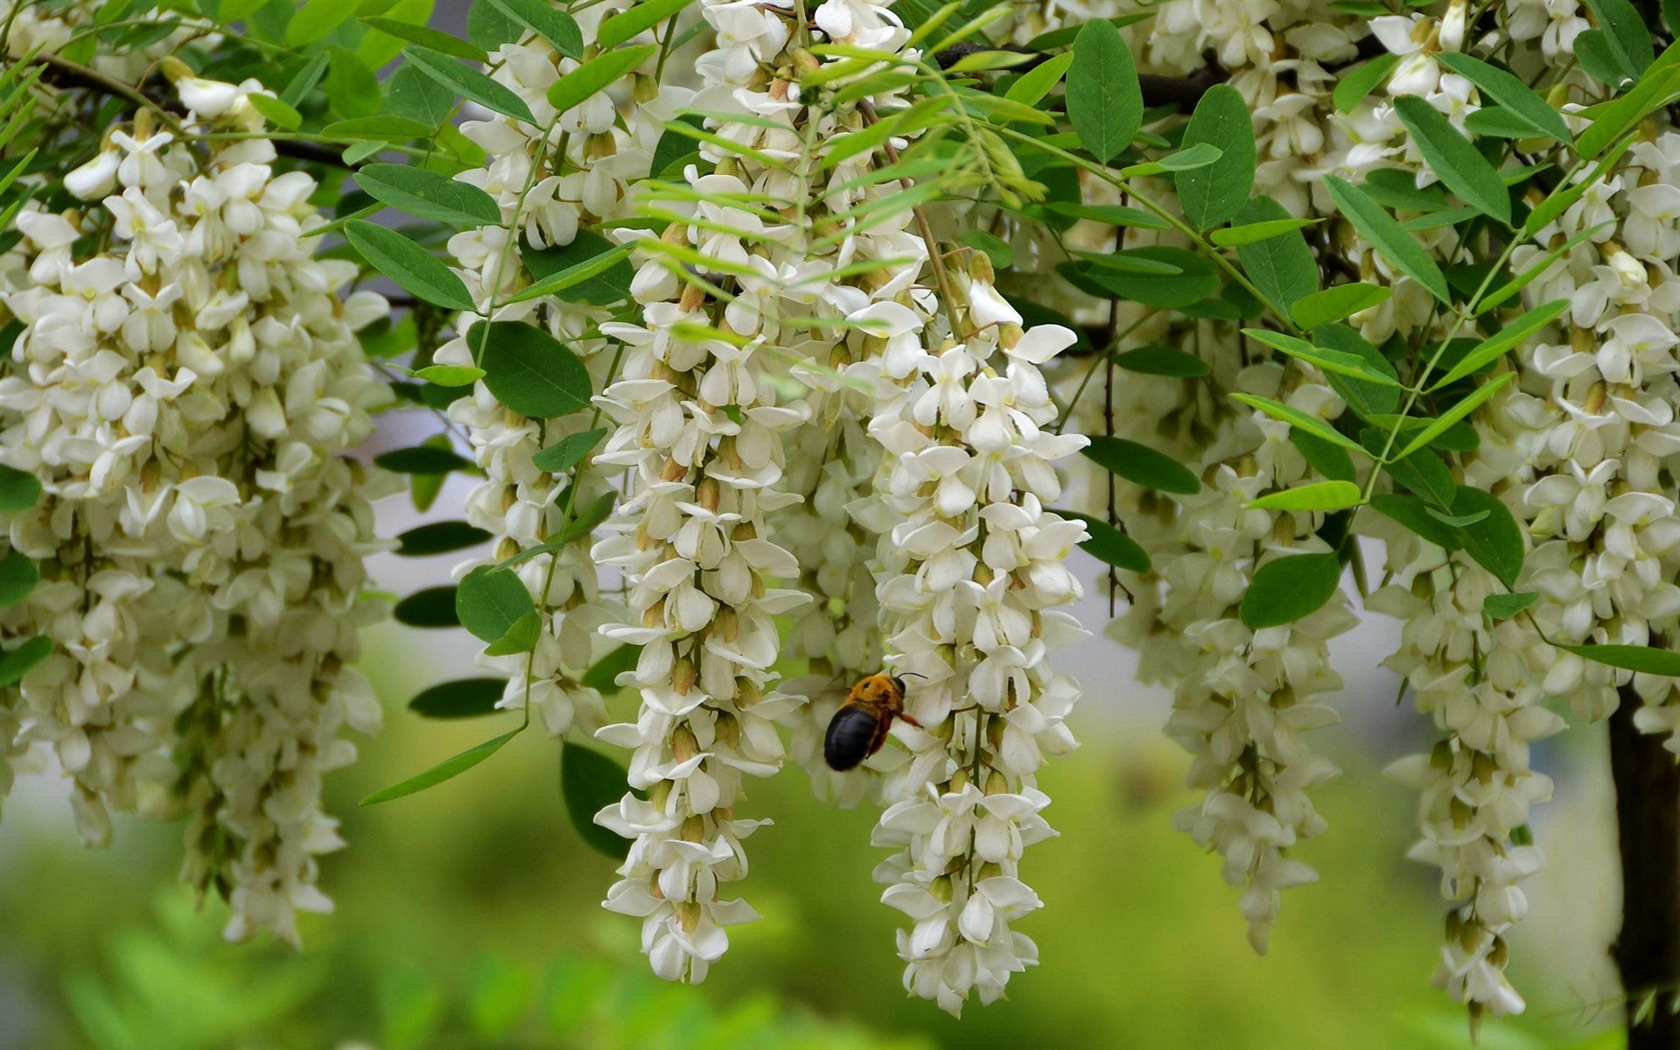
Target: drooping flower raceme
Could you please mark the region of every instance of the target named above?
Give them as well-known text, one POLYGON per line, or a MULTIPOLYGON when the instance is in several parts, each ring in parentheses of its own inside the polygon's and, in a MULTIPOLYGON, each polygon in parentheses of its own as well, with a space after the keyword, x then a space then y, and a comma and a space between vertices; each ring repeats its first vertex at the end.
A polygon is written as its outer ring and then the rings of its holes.
MULTIPOLYGON (((628 493, 594 551, 596 560, 624 573, 629 617, 602 629, 612 639, 643 646, 632 678, 642 697, 638 720, 603 728, 601 738, 632 749, 630 786, 649 791, 646 801, 630 793, 596 820, 634 842, 605 906, 643 919, 643 947, 655 972, 664 978, 699 982, 728 946, 725 927, 757 916, 743 900, 722 898, 723 885, 746 876, 743 840, 761 824, 735 814, 743 775, 768 776, 782 764, 783 746, 773 723, 801 702, 774 689, 780 644, 773 616, 796 609, 808 596, 767 586, 771 578, 794 579, 799 565, 768 537, 766 515, 798 498, 782 491, 783 434, 803 419, 804 406, 779 404, 767 359, 779 349, 774 312, 752 306, 775 294, 778 260, 765 258, 778 233, 751 203, 761 172, 727 146, 708 146, 706 158, 717 170, 688 176, 701 201, 682 202, 660 245, 645 244, 632 292, 642 307, 641 323, 609 323, 601 331, 625 346, 620 372, 601 399, 616 427, 596 462, 629 468, 628 493), (741 294, 729 302, 715 296, 716 282, 734 280, 741 294), (694 274, 658 247, 701 261, 694 274)), ((694 104, 709 111, 720 138, 756 149, 785 149, 801 140, 790 124, 798 107, 796 83, 758 70, 790 67, 779 60, 792 37, 788 10, 707 1, 700 10, 717 35, 716 46, 697 60, 704 85, 694 104), (730 123, 732 111, 752 115, 755 122, 730 123)))
POLYGON ((274 174, 275 153, 247 96, 255 87, 195 81, 183 89, 187 129, 247 134, 199 149, 140 114, 133 126, 109 130, 99 155, 65 181, 93 207, 19 217, 29 251, 29 286, 6 294, 6 307, 24 324, 0 387, 0 462, 41 479, 46 495, 7 523, 11 546, 37 563, 42 579, 25 605, 26 631, 51 639, 52 651, 7 698, 24 742, 50 747, 71 779, 78 826, 90 844, 109 840, 111 808, 155 816, 190 815, 183 879, 230 898, 229 938, 241 939, 262 928, 295 943, 297 912, 331 908, 317 886, 317 856, 342 844, 321 805, 321 777, 355 757, 340 728, 375 729, 381 716, 369 686, 348 664, 359 655, 358 629, 382 613, 364 594, 363 557, 375 548, 369 499, 388 490, 381 476, 341 455, 370 433, 369 409, 388 399, 352 334, 388 309, 378 294, 342 294, 357 271, 350 263, 315 259, 308 232, 322 221, 307 199, 315 185, 306 173, 274 174), (89 252, 80 240, 90 235, 109 245, 89 252))
POLYGON ((988 1004, 1001 996, 1011 975, 1037 962, 1035 944, 1011 924, 1041 905, 1018 871, 1024 847, 1055 833, 1040 813, 1050 800, 1035 784, 1044 761, 1075 746, 1064 722, 1079 692, 1076 684, 1050 667, 1049 652, 1085 633, 1062 606, 1081 592, 1062 560, 1086 530, 1048 508, 1062 493, 1054 463, 1085 445, 1085 439, 1048 430, 1057 416, 1039 367, 1076 341, 1071 330, 1047 324, 1022 333, 1020 319, 991 289, 989 268, 978 260, 958 317, 970 328, 961 340, 937 334, 943 318, 927 322, 924 347, 874 367, 881 404, 870 430, 886 451, 873 497, 855 508, 859 519, 882 532, 874 564, 888 663, 899 674, 915 675, 906 714, 923 729, 902 724, 894 731, 913 759, 890 776, 875 842, 897 851, 875 870, 887 887, 882 901, 906 914, 913 925, 898 934, 907 990, 957 1015, 972 993, 988 1004))
MULTIPOLYGON (((587 228, 632 213, 632 183, 647 176, 663 124, 687 93, 667 87, 652 104, 616 106, 614 101, 646 83, 652 67, 626 73, 620 84, 561 114, 546 100, 549 86, 579 66, 534 33, 498 49, 489 74, 527 103, 537 124, 502 116, 464 123, 461 130, 490 156, 487 167, 464 172, 458 178, 490 193, 501 207, 504 225, 484 225, 456 234, 448 245, 479 308, 491 322, 536 324, 584 360, 596 389, 607 383, 614 354, 597 327, 613 315, 603 306, 544 297, 509 304, 508 300, 535 281, 527 255, 557 270, 584 257, 578 249, 610 247, 587 228)), ((482 381, 449 409, 450 418, 463 426, 485 478, 466 499, 467 520, 495 537, 494 561, 509 559, 567 533, 572 541, 525 559, 517 569, 544 620, 532 652, 480 659, 484 665, 508 678, 501 707, 533 709, 551 734, 565 734, 576 721, 589 732, 605 721, 600 693, 581 683, 582 673, 604 653, 598 626, 620 613, 602 593, 589 549, 589 529, 570 527, 611 493, 599 471, 584 468, 554 473, 534 463, 541 450, 590 430, 596 420, 585 412, 549 419, 532 419, 504 405, 482 381)), ((478 318, 466 316, 457 337, 437 349, 437 362, 471 366, 475 360, 468 333, 478 318)), ((601 21, 631 5, 615 0, 578 12, 582 29, 592 34, 601 21)))

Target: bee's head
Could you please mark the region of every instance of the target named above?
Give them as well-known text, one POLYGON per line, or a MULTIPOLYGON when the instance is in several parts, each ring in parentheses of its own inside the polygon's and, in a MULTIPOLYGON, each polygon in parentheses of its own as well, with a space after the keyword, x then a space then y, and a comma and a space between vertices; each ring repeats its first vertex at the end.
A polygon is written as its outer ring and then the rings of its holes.
POLYGON ((907 688, 904 679, 906 677, 914 677, 918 679, 925 679, 925 676, 912 672, 901 672, 897 674, 890 677, 901 695, 905 693, 907 688))

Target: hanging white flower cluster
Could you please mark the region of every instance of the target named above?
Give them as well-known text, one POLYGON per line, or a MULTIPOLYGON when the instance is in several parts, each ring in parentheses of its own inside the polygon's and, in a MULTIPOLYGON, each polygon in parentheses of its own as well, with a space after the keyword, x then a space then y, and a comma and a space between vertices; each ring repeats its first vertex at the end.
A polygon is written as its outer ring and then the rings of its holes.
MULTIPOLYGON (((809 600, 802 592, 768 587, 772 578, 795 579, 799 565, 768 537, 766 515, 798 498, 782 491, 783 434, 804 418, 804 405, 780 405, 764 359, 779 350, 775 313, 760 306, 776 294, 777 263, 758 254, 774 233, 748 201, 770 174, 726 146, 702 151, 717 170, 687 180, 705 200, 672 204, 690 210, 669 223, 664 240, 705 260, 696 276, 649 247, 632 287, 643 321, 608 323, 601 331, 625 345, 620 371, 601 399, 617 427, 596 462, 630 468, 629 491, 593 552, 597 562, 619 568, 627 581, 629 617, 602 630, 617 641, 643 645, 636 669, 626 675, 641 692, 637 722, 608 726, 598 735, 633 750, 629 784, 649 793, 645 801, 632 792, 595 819, 634 842, 605 903, 609 909, 643 918, 643 950, 660 977, 699 982, 729 945, 725 927, 757 917, 745 900, 722 898, 723 884, 744 878, 748 865, 741 841, 762 823, 735 814, 743 775, 766 776, 779 769, 784 753, 774 722, 801 702, 774 689, 780 644, 774 618, 809 600), (720 301, 708 287, 734 276, 742 297, 720 301)), ((706 1, 699 7, 717 42, 696 61, 703 85, 695 100, 722 138, 752 149, 796 150, 801 137, 790 124, 799 103, 788 50, 793 30, 787 8, 706 1), (734 111, 754 122, 730 123, 734 111)))
POLYGON ((5 697, 23 742, 51 747, 73 783, 77 823, 89 844, 110 839, 110 808, 157 816, 191 814, 183 879, 203 890, 212 885, 231 900, 230 939, 266 929, 295 944, 297 911, 328 911, 332 903, 316 888, 318 855, 343 845, 321 805, 321 777, 355 758, 340 728, 374 731, 381 715, 368 683, 347 665, 359 654, 358 630, 383 612, 365 598, 364 556, 376 548, 369 499, 389 491, 385 479, 342 455, 371 432, 368 411, 390 397, 364 359, 353 332, 388 311, 383 297, 365 292, 342 296, 357 267, 313 257, 309 231, 323 222, 307 199, 316 186, 306 173, 275 174, 275 153, 247 96, 257 87, 200 80, 175 69, 189 133, 217 131, 239 136, 196 147, 140 111, 133 126, 109 129, 99 155, 64 180, 92 208, 22 214, 30 286, 6 293, 5 305, 24 326, 0 386, 0 463, 40 478, 46 493, 36 507, 7 521, 10 546, 38 563, 41 580, 23 607, 26 630, 50 638, 54 651, 5 697))
MULTIPOLYGON (((535 323, 584 359, 595 388, 606 383, 615 356, 598 327, 612 316, 608 309, 548 297, 506 302, 534 281, 520 250, 553 251, 576 243, 580 229, 631 214, 633 182, 646 178, 666 119, 687 96, 683 89, 663 88, 649 104, 617 106, 614 98, 648 84, 652 66, 626 73, 619 85, 565 112, 556 112, 546 95, 551 84, 580 65, 530 32, 494 53, 489 74, 527 104, 537 123, 499 116, 462 123, 462 133, 486 151, 489 166, 463 172, 458 178, 489 193, 501 207, 503 223, 482 225, 457 234, 448 242, 466 286, 486 318, 495 323, 535 323)), ((533 462, 540 451, 591 429, 590 416, 579 413, 556 419, 531 419, 502 404, 482 381, 449 408, 449 420, 464 427, 477 464, 486 475, 465 500, 466 520, 495 537, 493 560, 498 562, 550 542, 610 490, 599 472, 550 473, 533 462)), ((601 592, 587 530, 574 529, 572 542, 525 559, 517 569, 544 621, 532 652, 480 659, 484 666, 507 676, 503 708, 522 709, 529 704, 551 734, 563 735, 576 723, 591 732, 606 720, 599 692, 580 683, 583 672, 603 653, 599 626, 623 615, 601 592)), ((477 318, 467 315, 456 338, 437 348, 435 361, 469 367, 476 363, 468 334, 477 318)), ((601 22, 631 5, 614 0, 579 11, 580 25, 592 39, 601 22)))
POLYGON ((1021 317, 993 291, 990 264, 975 254, 968 273, 950 275, 963 292, 937 316, 905 324, 879 366, 879 407, 869 427, 886 452, 873 496, 855 512, 881 534, 874 565, 885 644, 895 673, 919 676, 905 712, 919 728, 898 731, 914 758, 889 777, 875 843, 899 850, 876 869, 876 879, 888 885, 882 901, 908 915, 913 927, 898 934, 906 989, 957 1016, 972 993, 988 1004, 1001 997, 1010 975, 1038 962, 1036 946, 1010 925, 1042 904, 1018 873, 1023 848, 1055 833, 1040 814, 1050 800, 1035 784, 1046 758, 1068 752, 1076 745, 1064 723, 1079 693, 1074 680, 1051 669, 1048 653, 1084 635, 1076 619, 1058 607, 1076 600, 1082 588, 1062 563, 1086 528, 1047 509, 1062 493, 1054 464, 1085 446, 1085 438, 1051 431, 1057 412, 1038 367, 1075 342, 1074 332, 1052 324, 1021 332, 1021 317), (947 314, 963 326, 961 339, 943 328, 947 314))

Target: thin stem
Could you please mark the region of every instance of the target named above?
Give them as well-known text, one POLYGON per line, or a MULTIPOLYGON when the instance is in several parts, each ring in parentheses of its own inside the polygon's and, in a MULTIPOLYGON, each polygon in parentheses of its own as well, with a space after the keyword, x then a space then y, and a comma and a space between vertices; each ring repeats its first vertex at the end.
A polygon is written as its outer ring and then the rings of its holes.
POLYGON ((26 61, 42 66, 51 73, 57 82, 94 89, 111 96, 122 98, 154 113, 178 139, 186 139, 187 133, 177 118, 161 104, 138 89, 90 68, 51 54, 42 54, 26 61))
MULTIPOLYGON (((912 209, 912 214, 929 256, 928 260, 939 290, 942 307, 946 314, 953 338, 961 339, 963 334, 956 315, 956 299, 943 263, 937 242, 923 208, 919 205, 912 209)), ((863 116, 866 125, 873 125, 879 121, 872 101, 865 99, 858 102, 858 110, 863 116)), ((898 165, 901 156, 888 138, 881 143, 891 164, 898 165)), ((900 178, 900 184, 906 191, 914 188, 909 178, 900 178)))

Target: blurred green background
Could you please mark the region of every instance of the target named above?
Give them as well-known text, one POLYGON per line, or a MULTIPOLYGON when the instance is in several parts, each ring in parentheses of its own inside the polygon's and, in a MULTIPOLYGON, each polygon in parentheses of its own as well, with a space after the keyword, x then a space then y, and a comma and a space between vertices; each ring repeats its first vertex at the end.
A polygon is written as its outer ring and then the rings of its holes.
MULTIPOLYGON (((766 918, 732 933, 733 947, 702 987, 667 986, 650 976, 637 948, 639 922, 599 908, 614 865, 582 844, 567 822, 557 783, 558 744, 531 732, 455 782, 386 805, 357 810, 355 800, 499 731, 487 722, 426 723, 401 709, 419 687, 468 672, 437 641, 391 625, 376 630, 366 666, 386 698, 387 730, 362 746, 363 760, 329 781, 350 847, 324 860, 324 882, 338 913, 305 921, 303 954, 265 941, 238 947, 220 942, 221 904, 197 912, 174 882, 179 828, 123 821, 111 849, 87 852, 77 843, 57 780, 22 780, 0 825, 0 1047, 437 1047, 1444 1047, 1469 1045, 1462 1011, 1428 986, 1443 919, 1430 869, 1403 859, 1411 838, 1411 799, 1380 776, 1381 765, 1421 743, 1419 722, 1355 648, 1343 727, 1317 734, 1345 773, 1318 793, 1332 830, 1299 854, 1322 873, 1318 884, 1288 891, 1269 957, 1254 957, 1219 864, 1170 827, 1171 813, 1192 798, 1181 786, 1186 757, 1159 735, 1160 697, 1097 691, 1088 696, 1075 725, 1084 745, 1043 777, 1061 837, 1030 849, 1023 873, 1047 904, 1019 927, 1038 941, 1044 963, 1010 983, 1010 1000, 952 1019, 903 993, 893 946, 898 914, 880 905, 869 872, 884 854, 868 845, 872 811, 835 811, 815 801, 797 768, 753 790, 752 815, 776 820, 750 841, 753 870, 743 892, 766 918)), ((1486 1026, 1483 1047, 1618 1046, 1616 986, 1603 954, 1615 920, 1615 873, 1600 732, 1577 728, 1540 757, 1559 782, 1559 801, 1540 808, 1535 831, 1554 864, 1532 885, 1533 914, 1516 935, 1512 971, 1531 1008, 1518 1022, 1486 1026)), ((1073 655, 1088 683, 1125 680, 1131 658, 1099 636, 1073 655)))

